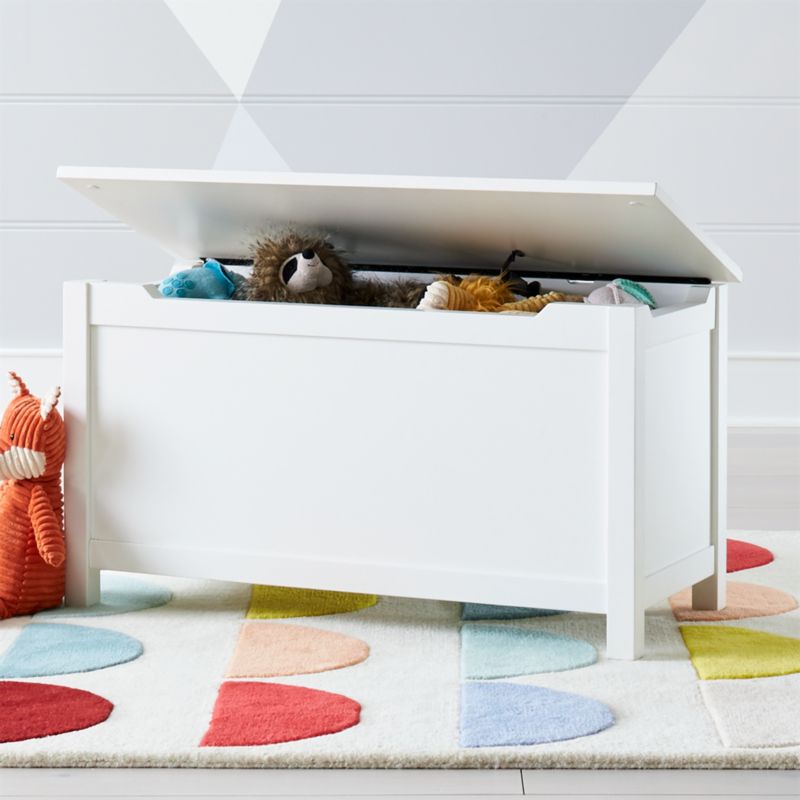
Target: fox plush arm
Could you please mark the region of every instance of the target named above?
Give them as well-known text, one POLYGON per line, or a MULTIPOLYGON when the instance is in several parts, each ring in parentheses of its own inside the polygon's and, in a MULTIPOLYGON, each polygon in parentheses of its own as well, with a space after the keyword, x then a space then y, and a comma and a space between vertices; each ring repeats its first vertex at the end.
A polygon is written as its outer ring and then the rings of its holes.
POLYGON ((35 484, 30 501, 28 511, 32 524, 39 553, 44 561, 57 568, 65 561, 65 546, 61 523, 58 519, 53 509, 47 494, 41 486, 35 484))

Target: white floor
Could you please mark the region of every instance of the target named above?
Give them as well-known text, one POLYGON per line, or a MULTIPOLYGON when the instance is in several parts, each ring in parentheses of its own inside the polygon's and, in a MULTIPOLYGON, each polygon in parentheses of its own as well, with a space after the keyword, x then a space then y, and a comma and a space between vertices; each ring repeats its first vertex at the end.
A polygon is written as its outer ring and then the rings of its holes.
MULTIPOLYGON (((541 798, 591 798, 695 797, 715 799, 757 797, 762 799, 800 797, 800 771, 715 771, 645 770, 640 771, 524 770, 407 770, 403 771, 321 770, 158 770, 0 769, 0 798, 153 798, 158 797, 181 798, 291 797, 297 800, 304 797, 417 797, 484 798, 529 795, 541 798)), ((732 529, 800 529, 800 431, 781 429, 736 429, 730 436, 729 524, 732 529)))
POLYGON ((378 798, 405 797, 438 797, 479 799, 527 795, 539 798, 561 798, 660 797, 740 798, 757 797, 763 800, 800 796, 800 771, 656 771, 460 770, 205 770, 99 769, 93 770, 7 769, 0 772, 0 797, 5 798, 135 798, 222 798, 267 797, 271 798, 338 797, 378 798))

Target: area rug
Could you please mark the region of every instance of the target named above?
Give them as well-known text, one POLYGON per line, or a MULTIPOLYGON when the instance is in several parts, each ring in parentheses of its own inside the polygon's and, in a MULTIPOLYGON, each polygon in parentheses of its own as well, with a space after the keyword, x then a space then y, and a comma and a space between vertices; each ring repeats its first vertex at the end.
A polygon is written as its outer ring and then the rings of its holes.
POLYGON ((472 607, 454 603, 320 592, 301 592, 226 583, 172 579, 103 573, 103 613, 49 614, 0 622, 0 766, 300 767, 653 768, 800 768, 800 616, 795 599, 800 590, 800 533, 736 532, 736 539, 765 548, 775 558, 728 577, 736 585, 730 612, 705 619, 687 614, 683 595, 647 610, 645 658, 632 663, 605 659, 605 617, 543 609, 472 607))

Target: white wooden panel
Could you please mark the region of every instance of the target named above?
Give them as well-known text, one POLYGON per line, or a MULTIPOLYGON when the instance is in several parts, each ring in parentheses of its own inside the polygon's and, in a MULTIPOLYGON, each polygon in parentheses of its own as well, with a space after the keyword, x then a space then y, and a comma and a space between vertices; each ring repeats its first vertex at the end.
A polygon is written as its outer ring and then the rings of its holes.
MULTIPOLYGON (((225 550, 195 545, 141 544, 92 539, 89 552, 90 574, 103 569, 259 584, 288 586, 438 600, 524 606, 601 613, 606 612, 606 586, 604 580, 567 578, 529 570, 528 561, 521 565, 507 564, 501 570, 483 566, 468 569, 420 562, 396 562, 349 558, 345 559, 319 558, 313 554, 277 555, 271 552, 239 549, 236 542, 221 545, 225 550)), ((67 605, 80 604, 77 599, 67 596, 67 605)), ((74 561, 70 569, 77 570, 74 561)))
POLYGON ((710 542, 709 494, 710 490, 710 341, 708 333, 679 339, 647 350, 645 354, 644 409, 646 420, 643 469, 645 512, 645 573, 650 574, 708 546, 710 542))
POLYGON ((679 591, 713 574, 715 569, 716 553, 714 547, 709 546, 682 558, 646 576, 644 582, 644 604, 647 608, 652 605, 663 603, 666 598, 679 591))
POLYGON ((657 180, 680 205, 688 217, 696 222, 800 224, 800 147, 800 107, 719 107, 631 105, 624 107, 570 173, 571 178, 594 179, 657 180))
POLYGON ((173 260, 153 243, 128 230, 58 229, 38 230, 34 228, 10 230, 0 229, 0 348, 56 348, 61 347, 62 281, 91 278, 157 282, 169 273, 173 260))
POLYGON ((63 415, 69 439, 64 468, 64 518, 68 549, 70 554, 66 567, 65 599, 70 605, 87 606, 96 604, 100 598, 100 572, 90 568, 90 547, 93 498, 91 439, 91 389, 95 376, 92 371, 91 342, 91 329, 89 325, 90 284, 75 281, 64 285, 64 350, 63 415))
POLYGON ((695 226, 685 221, 670 199, 653 184, 361 175, 128 169, 63 166, 57 177, 122 221, 159 242, 162 247, 183 260, 206 256, 244 258, 252 255, 252 242, 273 230, 329 231, 335 243, 354 263, 497 269, 512 248, 545 262, 544 270, 566 273, 677 277, 726 282, 742 280, 738 268, 695 226))
POLYGON ((375 561, 498 571, 523 569, 578 579, 597 579, 603 571, 605 414, 603 398, 605 356, 586 352, 283 337, 98 327, 95 331, 94 476, 96 494, 95 537, 100 539, 205 548, 230 540, 242 551, 289 556, 300 553, 346 561, 375 561), (525 421, 523 434, 511 420, 525 421))
POLYGON ((641 523, 641 495, 637 474, 640 458, 640 433, 644 420, 636 399, 641 378, 637 367, 642 346, 637 340, 637 318, 642 319, 643 311, 629 306, 616 309, 617 313, 609 316, 609 344, 607 390, 607 415, 604 421, 606 439, 608 443, 608 469, 605 489, 607 521, 606 556, 607 589, 606 652, 610 659, 637 659, 643 654, 644 640, 643 565, 644 533, 641 523))
POLYGON ((273 336, 296 336, 336 339, 364 339, 411 342, 595 351, 606 350, 606 319, 611 310, 605 307, 575 303, 552 303, 536 315, 485 314, 478 312, 424 312, 413 309, 394 309, 294 303, 248 302, 163 298, 154 285, 96 283, 91 286, 93 299, 90 320, 92 325, 228 333, 249 333, 273 336))
POLYGON ((196 93, 201 94, 229 94, 226 86, 162 0, 69 0, 4 0, 0 5, 0 93, 56 95, 111 95, 196 93))
POLYGON ((211 167, 236 107, 219 105, 104 104, 0 104, 0 158, 2 162, 2 180, 0 184, 0 218, 12 221, 47 221, 108 220, 107 216, 93 208, 58 184, 55 177, 57 166, 64 163, 113 164, 136 166, 211 167))

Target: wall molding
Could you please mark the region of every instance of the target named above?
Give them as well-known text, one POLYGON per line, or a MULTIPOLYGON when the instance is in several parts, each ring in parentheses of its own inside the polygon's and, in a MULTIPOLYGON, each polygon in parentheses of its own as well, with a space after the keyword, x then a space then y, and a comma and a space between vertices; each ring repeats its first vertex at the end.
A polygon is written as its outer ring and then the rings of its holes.
MULTIPOLYGON (((800 352, 761 351, 757 352, 733 352, 729 354, 729 428, 800 428, 800 352)), ((61 348, 0 348, 0 372, 3 376, 11 369, 18 371, 35 391, 41 391, 61 382, 62 354, 61 348)), ((4 385, 4 380, 0 380, 0 400, 4 404, 8 398, 4 385)))
POLYGON ((674 95, 558 95, 492 94, 488 95, 464 93, 454 94, 290 94, 249 94, 240 99, 232 94, 89 94, 7 93, 0 95, 0 104, 7 105, 45 104, 50 105, 124 105, 128 104, 169 105, 286 105, 294 104, 333 105, 474 105, 498 106, 519 105, 552 106, 593 106, 676 107, 732 107, 736 108, 761 107, 796 108, 800 106, 800 96, 674 95))

